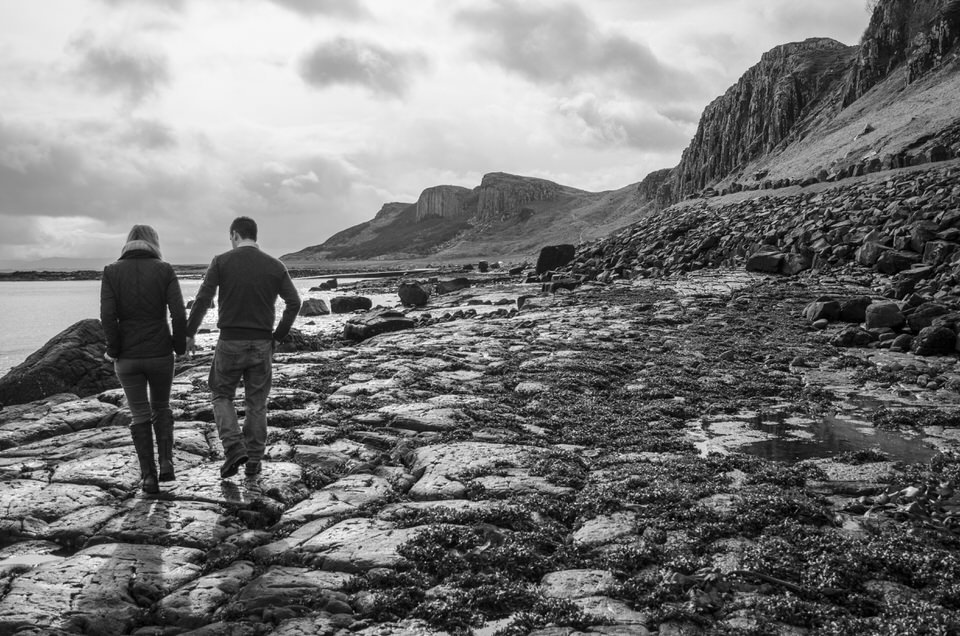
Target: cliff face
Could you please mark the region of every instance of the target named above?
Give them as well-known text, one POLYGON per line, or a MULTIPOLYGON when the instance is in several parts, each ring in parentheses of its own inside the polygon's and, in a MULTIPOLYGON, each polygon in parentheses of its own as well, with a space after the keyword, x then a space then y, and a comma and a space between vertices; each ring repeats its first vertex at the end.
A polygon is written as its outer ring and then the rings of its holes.
POLYGON ((544 201, 556 198, 560 193, 568 189, 553 182, 541 179, 517 176, 499 172, 485 175, 479 188, 479 199, 477 209, 477 218, 482 221, 518 213, 526 204, 536 201, 544 201))
POLYGON ((416 220, 420 221, 429 216, 435 216, 445 218, 460 218, 471 215, 473 211, 467 203, 474 191, 467 188, 456 186, 442 185, 425 189, 421 194, 416 204, 416 220))
POLYGON ((735 171, 750 160, 771 152, 779 146, 796 138, 801 133, 803 120, 818 112, 828 95, 839 86, 844 72, 856 49, 830 39, 820 38, 779 46, 764 54, 759 63, 747 71, 734 86, 705 108, 693 140, 685 151, 673 177, 674 198, 685 198, 735 171))
POLYGON ((885 78, 895 69, 906 62, 908 70, 906 82, 911 83, 942 63, 945 55, 955 47, 960 33, 960 0, 883 0, 877 5, 861 41, 856 60, 847 77, 843 105, 848 106, 885 78))

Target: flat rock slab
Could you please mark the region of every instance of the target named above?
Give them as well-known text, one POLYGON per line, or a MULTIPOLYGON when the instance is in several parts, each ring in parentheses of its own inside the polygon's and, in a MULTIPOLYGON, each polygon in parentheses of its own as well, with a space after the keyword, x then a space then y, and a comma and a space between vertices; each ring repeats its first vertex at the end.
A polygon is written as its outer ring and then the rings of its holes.
POLYGON ((225 539, 246 529, 236 518, 226 515, 219 505, 196 501, 176 501, 145 498, 129 500, 124 503, 119 512, 100 528, 94 540, 101 542, 124 543, 148 543, 162 545, 176 545, 207 550, 217 545, 225 539))
POLYGON ((373 475, 356 474, 346 476, 324 487, 285 512, 280 522, 282 526, 293 524, 299 525, 316 519, 343 514, 356 513, 361 506, 382 502, 394 492, 393 488, 387 480, 373 475))
POLYGON ((13 580, 0 601, 0 633, 11 633, 28 626, 64 630, 76 633, 101 634, 126 634, 146 613, 151 604, 198 575, 203 552, 191 548, 120 544, 102 544, 85 549, 60 562, 40 565, 13 580))
POLYGON ((216 612, 236 596, 246 583, 253 579, 255 572, 253 564, 247 561, 238 561, 225 568, 194 580, 164 597, 158 604, 157 613, 160 622, 165 625, 171 625, 183 628, 197 628, 213 622, 216 612))
POLYGON ((113 426, 68 433, 55 437, 37 441, 0 451, 0 457, 36 458, 48 462, 62 462, 88 454, 91 450, 119 448, 128 446, 132 448, 131 436, 128 427, 113 426))
POLYGON ((612 572, 605 570, 575 569, 548 573, 541 579, 540 588, 544 596, 551 598, 573 599, 600 595, 606 593, 617 585, 617 581, 612 572))
POLYGON ((585 522, 572 536, 574 543, 582 545, 607 544, 621 538, 637 534, 637 514, 628 512, 595 517, 585 522))
POLYGON ((91 398, 58 403, 49 408, 38 419, 16 419, 0 424, 0 449, 15 447, 35 441, 95 427, 115 414, 120 410, 116 406, 91 398))
POLYGON ((360 572, 379 567, 393 568, 405 561, 397 551, 400 546, 414 537, 420 528, 396 528, 393 523, 371 518, 354 518, 335 523, 330 519, 319 519, 309 523, 282 540, 254 550, 253 555, 258 561, 269 562, 301 563, 318 569, 351 573, 360 572))
POLYGON ((531 490, 543 489, 550 493, 566 491, 549 484, 543 478, 530 475, 526 467, 547 450, 537 447, 477 442, 461 442, 426 446, 416 449, 412 454, 411 473, 421 476, 408 493, 411 498, 417 500, 444 499, 463 499, 469 483, 485 477, 491 477, 484 486, 497 489, 516 487, 531 490), (508 469, 513 469, 511 475, 504 475, 508 469))
POLYGON ((346 592, 354 577, 342 572, 320 571, 298 567, 282 566, 272 566, 261 575, 248 583, 242 590, 236 600, 238 609, 246 614, 261 613, 266 609, 273 610, 280 608, 306 606, 334 613, 352 613, 346 592))
POLYGON ((96 505, 113 503, 113 497, 97 486, 59 483, 47 483, 36 480, 15 479, 0 482, 0 522, 30 518, 46 522, 52 522, 71 512, 96 505))
POLYGON ((301 499, 307 494, 302 485, 302 469, 299 465, 288 462, 264 462, 262 466, 262 474, 254 478, 246 478, 242 468, 237 475, 228 479, 221 479, 219 472, 219 463, 205 463, 177 474, 178 480, 176 489, 169 492, 172 497, 182 500, 194 500, 243 508, 257 507, 264 505, 272 509, 282 502, 287 503, 301 499))
POLYGON ((396 404, 382 407, 378 411, 387 417, 390 426, 419 432, 426 431, 446 431, 467 428, 472 421, 464 412, 459 409, 435 405, 428 402, 396 404))

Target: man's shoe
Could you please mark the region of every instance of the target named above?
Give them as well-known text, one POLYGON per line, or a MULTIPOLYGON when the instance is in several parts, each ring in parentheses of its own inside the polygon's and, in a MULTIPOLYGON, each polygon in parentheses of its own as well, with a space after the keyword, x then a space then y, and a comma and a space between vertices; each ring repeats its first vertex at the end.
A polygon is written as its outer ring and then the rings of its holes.
POLYGON ((248 461, 248 457, 245 451, 241 451, 239 454, 229 455, 221 466, 220 471, 221 478, 225 479, 233 476, 237 474, 240 466, 248 461))
POLYGON ((254 462, 247 462, 245 466, 245 476, 254 476, 259 475, 262 471, 262 467, 261 462, 258 461, 254 462))

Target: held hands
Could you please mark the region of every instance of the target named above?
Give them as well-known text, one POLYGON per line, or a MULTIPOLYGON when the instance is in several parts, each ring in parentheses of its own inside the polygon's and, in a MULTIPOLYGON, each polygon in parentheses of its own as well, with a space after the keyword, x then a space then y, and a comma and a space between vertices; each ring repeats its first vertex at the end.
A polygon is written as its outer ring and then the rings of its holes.
POLYGON ((186 355, 192 357, 197 350, 197 346, 195 342, 195 339, 192 335, 191 337, 187 337, 186 342, 186 355))
POLYGON ((109 353, 105 352, 103 356, 105 360, 111 363, 115 363, 116 359, 110 356, 109 353))

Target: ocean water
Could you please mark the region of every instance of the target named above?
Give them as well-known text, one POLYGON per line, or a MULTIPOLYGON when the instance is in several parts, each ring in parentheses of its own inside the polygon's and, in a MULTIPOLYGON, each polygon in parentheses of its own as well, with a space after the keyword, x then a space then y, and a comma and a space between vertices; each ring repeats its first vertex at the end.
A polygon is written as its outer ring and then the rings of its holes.
MULTIPOLYGON (((22 362, 51 338, 79 320, 99 317, 99 280, 83 281, 0 281, 0 377, 22 362)), ((319 285, 325 278, 293 279, 302 298, 324 298, 328 303, 333 296, 350 294, 352 286, 363 278, 341 279, 339 290, 328 292, 309 292, 310 288, 319 285)), ((201 280, 180 278, 180 285, 185 300, 193 299, 200 285, 201 280)), ((294 327, 300 327, 308 321, 318 324, 343 322, 344 317, 319 316, 306 319, 300 317, 294 327)), ((206 314, 202 328, 216 329, 217 311, 213 308, 206 314)), ((371 298, 375 305, 391 306, 395 305, 388 296, 364 294, 371 298)), ((283 305, 278 301, 278 318, 283 305)))

